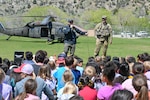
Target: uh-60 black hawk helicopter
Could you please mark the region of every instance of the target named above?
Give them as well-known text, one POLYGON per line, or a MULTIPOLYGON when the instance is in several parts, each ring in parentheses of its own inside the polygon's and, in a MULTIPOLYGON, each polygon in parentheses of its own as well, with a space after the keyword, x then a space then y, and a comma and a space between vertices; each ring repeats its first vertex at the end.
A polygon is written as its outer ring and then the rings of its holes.
MULTIPOLYGON (((55 17, 50 16, 46 16, 43 20, 44 21, 38 22, 30 22, 25 25, 25 26, 17 28, 5 28, 1 22, 0 25, 0 33, 1 33, 5 34, 9 36, 6 40, 8 40, 13 36, 27 37, 34 38, 47 38, 47 42, 52 42, 53 40, 57 40, 61 42, 63 42, 64 38, 64 29, 66 29, 67 30, 65 26, 67 26, 60 22, 52 21, 55 17)), ((84 34, 86 31, 75 25, 74 26, 74 27, 77 33, 84 34)), ((29 16, 22 16, 25 17, 31 17, 29 16)))

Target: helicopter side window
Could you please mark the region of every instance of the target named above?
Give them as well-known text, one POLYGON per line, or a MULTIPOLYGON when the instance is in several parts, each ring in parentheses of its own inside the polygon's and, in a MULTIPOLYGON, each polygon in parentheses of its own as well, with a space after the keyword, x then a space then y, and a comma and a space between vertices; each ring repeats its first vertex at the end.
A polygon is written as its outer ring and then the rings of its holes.
POLYGON ((41 28, 41 37, 48 37, 48 28, 41 28))

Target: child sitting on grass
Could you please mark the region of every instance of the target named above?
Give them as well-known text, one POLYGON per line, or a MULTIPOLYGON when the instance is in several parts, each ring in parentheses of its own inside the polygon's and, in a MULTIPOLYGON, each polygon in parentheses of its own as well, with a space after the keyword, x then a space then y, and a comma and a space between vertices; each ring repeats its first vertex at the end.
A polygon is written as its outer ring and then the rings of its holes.
POLYGON ((23 92, 16 97, 15 100, 40 100, 40 99, 37 95, 36 97, 36 92, 37 84, 35 80, 33 79, 28 79, 25 84, 24 87, 25 92, 23 92))
POLYGON ((112 61, 108 61, 110 62, 106 63, 102 72, 102 76, 101 77, 102 81, 106 82, 107 85, 102 87, 98 90, 98 92, 97 96, 98 100, 110 100, 110 99, 112 95, 115 91, 116 90, 122 89, 122 88, 121 84, 117 83, 114 84, 113 82, 115 75, 115 70, 116 66, 112 61))

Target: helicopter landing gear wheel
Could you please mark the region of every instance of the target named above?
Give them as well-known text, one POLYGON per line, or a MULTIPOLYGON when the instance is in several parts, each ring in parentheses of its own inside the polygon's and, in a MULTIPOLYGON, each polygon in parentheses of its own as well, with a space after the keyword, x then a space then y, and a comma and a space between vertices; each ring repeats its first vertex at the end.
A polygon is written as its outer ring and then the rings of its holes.
POLYGON ((51 38, 47 39, 47 44, 52 44, 53 43, 53 39, 49 39, 51 38))

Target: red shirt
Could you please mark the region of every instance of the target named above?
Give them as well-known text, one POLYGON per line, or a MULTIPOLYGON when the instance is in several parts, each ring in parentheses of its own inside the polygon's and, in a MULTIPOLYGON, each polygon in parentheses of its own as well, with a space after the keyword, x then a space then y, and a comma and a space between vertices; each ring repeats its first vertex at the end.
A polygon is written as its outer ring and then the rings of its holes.
POLYGON ((97 91, 96 90, 91 88, 87 86, 86 86, 81 90, 79 91, 79 95, 85 99, 83 100, 97 100, 97 91))

